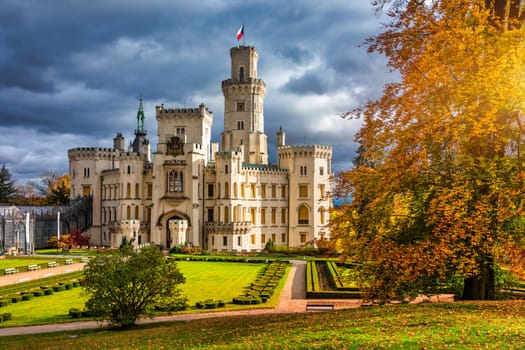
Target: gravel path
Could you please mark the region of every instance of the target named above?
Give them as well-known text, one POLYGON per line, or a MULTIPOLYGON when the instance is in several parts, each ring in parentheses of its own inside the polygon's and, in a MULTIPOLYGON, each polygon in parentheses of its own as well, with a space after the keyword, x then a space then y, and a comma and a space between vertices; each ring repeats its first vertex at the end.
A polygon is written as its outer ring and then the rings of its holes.
MULTIPOLYGON (((137 322, 139 324, 167 321, 187 321, 208 318, 246 315, 296 313, 300 313, 305 312, 306 305, 305 292, 305 277, 306 261, 292 261, 291 269, 280 297, 279 303, 276 308, 266 309, 258 309, 204 313, 184 314, 157 317, 154 319, 142 319, 137 322)), ((94 321, 82 321, 77 322, 21 327, 0 328, 0 336, 4 336, 30 334, 56 332, 86 329, 92 329, 105 326, 105 324, 101 324, 94 321)), ((84 264, 73 264, 75 265, 60 266, 55 268, 23 273, 7 276, 0 277, 0 285, 11 284, 38 278, 46 277, 52 274, 66 273, 82 269, 84 264)), ((335 309, 347 308, 360 306, 361 300, 323 300, 323 302, 330 302, 334 303, 335 309)), ((309 302, 315 302, 315 300, 308 299, 309 302)))

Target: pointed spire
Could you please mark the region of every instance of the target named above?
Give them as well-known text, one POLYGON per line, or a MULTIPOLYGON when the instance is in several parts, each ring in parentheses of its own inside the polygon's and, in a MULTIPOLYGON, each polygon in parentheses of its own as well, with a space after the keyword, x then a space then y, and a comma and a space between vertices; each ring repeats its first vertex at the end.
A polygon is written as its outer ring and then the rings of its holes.
POLYGON ((142 102, 142 98, 140 98, 139 111, 138 109, 137 116, 137 129, 139 132, 143 132, 144 130, 144 117, 145 119, 142 102))

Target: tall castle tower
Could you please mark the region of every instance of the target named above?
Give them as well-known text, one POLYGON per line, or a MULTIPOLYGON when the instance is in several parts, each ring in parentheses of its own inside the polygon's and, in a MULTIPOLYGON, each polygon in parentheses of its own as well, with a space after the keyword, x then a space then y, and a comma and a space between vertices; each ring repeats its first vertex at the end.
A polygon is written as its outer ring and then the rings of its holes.
POLYGON ((261 79, 257 79, 257 66, 258 54, 256 49, 250 45, 230 48, 231 64, 231 75, 230 79, 222 81, 222 89, 225 101, 224 120, 224 131, 222 135, 222 151, 244 151, 244 163, 268 165, 267 136, 264 132, 264 120, 263 109, 266 92, 266 85, 261 79))

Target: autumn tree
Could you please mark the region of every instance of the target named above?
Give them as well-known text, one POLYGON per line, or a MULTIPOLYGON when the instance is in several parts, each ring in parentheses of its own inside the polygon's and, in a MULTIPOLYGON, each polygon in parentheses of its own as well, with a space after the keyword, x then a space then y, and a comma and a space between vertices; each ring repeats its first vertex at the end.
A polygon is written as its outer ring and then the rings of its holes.
MULTIPOLYGON (((342 206, 333 213, 333 235, 343 242, 347 255, 362 262, 361 285, 370 297, 388 299, 438 291, 452 280, 463 280, 463 299, 493 299, 495 295, 495 265, 505 257, 508 264, 513 251, 521 251, 524 245, 523 204, 525 185, 523 157, 525 86, 525 55, 522 1, 483 0, 461 1, 452 0, 426 1, 404 1, 378 1, 379 5, 394 3, 388 13, 391 19, 382 33, 368 40, 369 51, 384 54, 391 68, 400 73, 400 81, 386 85, 382 96, 353 111, 352 115, 364 119, 356 138, 360 146, 354 168, 338 175, 338 196, 352 198, 352 202, 342 206)), ((510 268, 520 268, 513 263, 510 268)))
POLYGON ((16 193, 16 189, 14 183, 11 179, 11 174, 4 163, 0 169, 0 203, 8 203, 15 197, 16 193))
POLYGON ((51 171, 47 171, 43 173, 40 179, 40 183, 30 183, 42 196, 46 198, 46 204, 51 205, 68 205, 70 198, 70 178, 69 174, 61 175, 51 171))
POLYGON ((83 233, 80 229, 76 229, 70 233, 70 240, 72 245, 77 246, 89 246, 91 238, 91 235, 88 233, 83 233))

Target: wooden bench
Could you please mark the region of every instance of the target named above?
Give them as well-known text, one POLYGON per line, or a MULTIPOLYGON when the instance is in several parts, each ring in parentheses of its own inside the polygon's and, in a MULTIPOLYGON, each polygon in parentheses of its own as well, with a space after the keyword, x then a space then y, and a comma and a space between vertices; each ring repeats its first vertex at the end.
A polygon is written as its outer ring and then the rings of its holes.
POLYGON ((74 264, 74 263, 73 259, 67 259, 66 261, 65 259, 65 264, 68 265, 74 264))
POLYGON ((39 270, 41 268, 40 265, 34 264, 30 265, 28 265, 28 271, 32 271, 39 270))
POLYGON ((82 263, 86 263, 89 262, 89 258, 87 257, 82 257, 81 260, 82 263))
POLYGON ((5 275, 9 275, 14 274, 19 272, 18 269, 14 268, 6 268, 5 271, 5 275))
POLYGON ((306 312, 328 311, 333 311, 334 309, 334 304, 332 303, 307 303, 306 306, 306 312))
POLYGON ((59 266, 60 265, 56 262, 48 262, 48 267, 50 268, 59 266))

